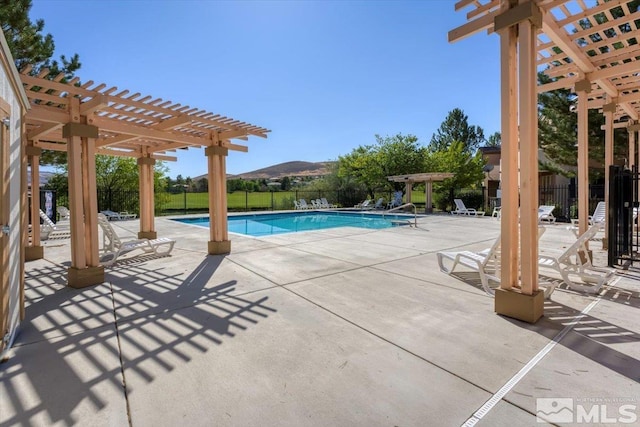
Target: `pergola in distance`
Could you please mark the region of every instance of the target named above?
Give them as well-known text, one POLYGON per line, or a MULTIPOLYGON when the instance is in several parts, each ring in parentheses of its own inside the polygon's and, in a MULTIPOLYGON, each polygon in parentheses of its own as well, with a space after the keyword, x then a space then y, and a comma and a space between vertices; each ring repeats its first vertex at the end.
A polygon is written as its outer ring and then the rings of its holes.
MULTIPOLYGON (((195 108, 123 90, 90 81, 81 84, 77 77, 63 84, 63 74, 48 79, 49 70, 44 70, 36 76, 29 75, 30 66, 21 71, 21 79, 31 106, 25 117, 25 147, 23 162, 31 165, 31 183, 39 182, 39 157, 43 150, 67 151, 71 237, 71 266, 68 270, 68 284, 73 287, 82 287, 104 282, 104 270, 99 261, 95 154, 136 157, 139 169, 140 213, 140 228, 138 238, 157 238, 154 222, 154 165, 157 160, 176 161, 177 157, 170 155, 177 150, 204 146, 208 167, 210 232, 208 254, 223 254, 231 252, 227 226, 226 176, 226 157, 229 150, 248 152, 247 146, 231 143, 232 139, 247 140, 249 136, 267 137, 267 129, 195 108)), ((39 209, 39 191, 33 191, 30 215, 33 226, 31 242, 25 230, 26 260, 43 257, 43 249, 40 244, 39 209)))
POLYGON ((432 213, 432 186, 433 182, 443 181, 443 180, 454 177, 454 173, 433 172, 435 173, 423 173, 392 176, 387 176, 388 180, 394 182, 406 182, 406 202, 411 203, 412 184, 416 182, 425 182, 425 213, 432 213))
POLYGON ((640 13, 629 9, 630 0, 460 0, 455 3, 455 11, 470 8, 466 15, 467 23, 449 32, 449 41, 456 41, 481 31, 498 34, 500 38, 501 76, 501 133, 502 141, 501 282, 495 301, 495 312, 534 323, 543 313, 542 293, 538 289, 538 234, 537 230, 538 174, 537 94, 561 88, 573 89, 577 95, 578 141, 578 194, 579 232, 584 233, 588 226, 588 109, 598 109, 604 114, 605 146, 605 201, 608 205, 609 166, 613 163, 613 128, 626 128, 629 135, 629 166, 637 165, 636 133, 639 129, 640 107, 640 68, 639 57, 640 13), (551 83, 537 86, 537 72, 541 69, 555 80, 551 83), (518 170, 518 155, 521 160, 518 170))

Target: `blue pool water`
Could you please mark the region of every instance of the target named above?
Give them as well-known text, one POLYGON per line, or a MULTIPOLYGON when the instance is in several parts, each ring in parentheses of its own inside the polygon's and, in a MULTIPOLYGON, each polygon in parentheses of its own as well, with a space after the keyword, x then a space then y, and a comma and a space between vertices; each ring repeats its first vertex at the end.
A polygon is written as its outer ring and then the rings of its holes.
MULTIPOLYGON (((256 237, 278 234, 343 227, 347 226, 372 229, 382 229, 399 225, 397 221, 406 221, 413 218, 403 215, 387 215, 383 218, 376 214, 337 212, 305 212, 228 216, 228 231, 256 237)), ((174 219, 180 222, 209 228, 209 218, 205 217, 195 218, 174 219)))

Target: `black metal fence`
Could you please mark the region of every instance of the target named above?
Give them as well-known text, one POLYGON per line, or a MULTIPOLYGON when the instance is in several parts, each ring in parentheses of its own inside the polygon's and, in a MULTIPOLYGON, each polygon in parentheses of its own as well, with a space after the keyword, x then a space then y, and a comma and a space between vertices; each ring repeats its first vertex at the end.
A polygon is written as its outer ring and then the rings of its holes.
MULTIPOLYGON (((301 190, 259 192, 237 191, 226 194, 228 211, 245 212, 249 211, 294 209, 294 201, 304 199, 309 203, 313 200, 325 198, 331 203, 343 207, 353 207, 370 197, 365 193, 353 191, 301 190)), ((207 192, 195 192, 179 188, 176 192, 155 192, 155 209, 157 215, 181 214, 207 212, 209 200, 207 192)), ((567 221, 578 216, 577 207, 577 187, 570 186, 540 187, 539 192, 539 205, 554 205, 556 208, 553 213, 560 221, 567 221)), ((98 188, 97 192, 98 210, 125 211, 139 213, 139 191, 98 188)), ((475 190, 457 190, 454 197, 463 199, 467 207, 491 209, 500 203, 499 199, 487 197, 486 192, 481 189, 475 190)), ((591 185, 589 192, 589 214, 593 211, 598 202, 604 200, 604 185, 591 185)), ((425 200, 424 192, 413 190, 412 201, 420 208, 424 208, 425 200)), ((56 206, 68 206, 68 195, 57 192, 56 197, 56 206)), ((393 192, 380 192, 375 194, 374 200, 382 198, 387 202, 393 199, 393 192)), ((435 207, 444 210, 447 205, 435 207)))

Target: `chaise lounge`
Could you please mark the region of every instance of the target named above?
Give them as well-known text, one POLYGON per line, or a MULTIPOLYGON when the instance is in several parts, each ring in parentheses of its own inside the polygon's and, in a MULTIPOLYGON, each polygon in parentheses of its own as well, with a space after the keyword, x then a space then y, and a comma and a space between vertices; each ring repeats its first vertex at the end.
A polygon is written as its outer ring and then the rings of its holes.
POLYGON ((100 213, 98 216, 98 223, 102 230, 103 234, 103 247, 101 250, 100 261, 102 265, 107 266, 113 265, 120 256, 139 249, 146 254, 153 254, 163 256, 169 255, 173 248, 175 240, 168 238, 160 238, 151 240, 147 239, 136 239, 122 242, 105 215, 100 213))

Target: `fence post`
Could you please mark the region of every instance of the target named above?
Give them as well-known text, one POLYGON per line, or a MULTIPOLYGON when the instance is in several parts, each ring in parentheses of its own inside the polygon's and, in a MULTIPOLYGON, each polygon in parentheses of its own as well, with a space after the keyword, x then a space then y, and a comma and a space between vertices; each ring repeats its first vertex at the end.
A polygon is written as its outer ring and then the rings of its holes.
POLYGON ((273 190, 270 191, 271 195, 271 209, 273 212, 274 208, 274 194, 273 190))
POLYGON ((183 192, 184 196, 183 198, 184 200, 184 213, 186 216, 187 212, 187 187, 185 186, 183 187, 184 193, 183 192))
POLYGON ((249 209, 248 208, 248 196, 249 192, 246 190, 245 191, 245 211, 246 213, 249 209))

